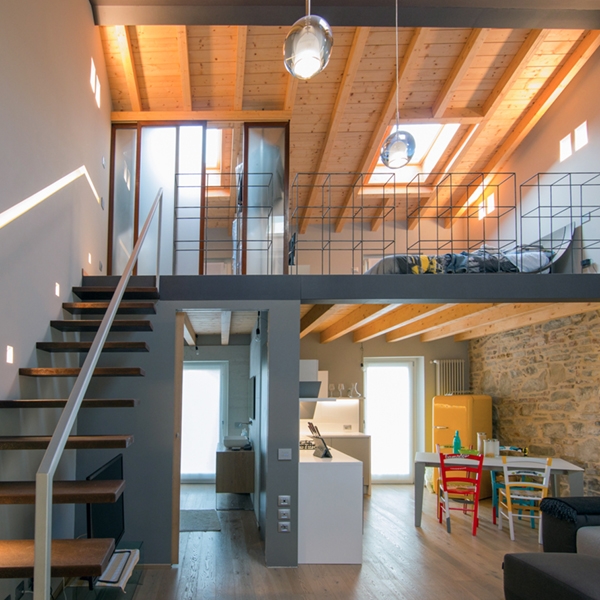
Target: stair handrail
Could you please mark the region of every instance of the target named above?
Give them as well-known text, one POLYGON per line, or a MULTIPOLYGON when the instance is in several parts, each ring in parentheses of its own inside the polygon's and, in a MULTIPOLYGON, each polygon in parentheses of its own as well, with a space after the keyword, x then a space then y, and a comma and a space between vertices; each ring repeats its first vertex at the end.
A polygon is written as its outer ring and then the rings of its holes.
POLYGON ((124 294, 152 221, 158 208, 157 264, 156 287, 159 287, 159 269, 163 190, 160 188, 111 300, 79 374, 76 380, 36 474, 34 556, 34 600, 49 600, 51 578, 52 498, 53 478, 79 411, 83 399, 88 387, 96 365, 124 294))

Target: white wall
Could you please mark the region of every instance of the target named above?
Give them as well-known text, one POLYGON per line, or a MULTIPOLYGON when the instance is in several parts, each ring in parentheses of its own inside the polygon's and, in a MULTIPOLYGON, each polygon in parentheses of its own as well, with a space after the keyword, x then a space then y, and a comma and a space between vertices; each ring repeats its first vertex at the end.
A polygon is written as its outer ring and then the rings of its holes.
MULTIPOLYGON (((3 0, 0 4, 0 107, 0 179, 2 186, 0 213, 84 164, 88 168, 96 188, 107 204, 110 131, 110 100, 99 33, 94 27, 89 3, 85 0, 63 0, 56 2, 41 0, 3 0), (101 108, 96 105, 89 81, 92 56, 97 67, 102 89, 101 108)), ((51 338, 49 319, 62 317, 61 302, 70 298, 70 286, 81 283, 81 268, 93 273, 99 272, 99 260, 106 264, 107 212, 101 208, 83 178, 0 230, 0 307, 3 317, 0 321, 0 398, 64 396, 69 391, 67 382, 42 384, 18 376, 18 367, 51 366, 51 358, 35 351, 35 342, 51 338), (5 362, 7 344, 14 347, 15 359, 11 366, 5 362), (60 298, 55 296, 55 282, 60 284, 60 298), (92 254, 92 266, 87 263, 88 253, 92 254)), ((29 411, 4 410, 0 419, 0 435, 43 434, 52 429, 57 417, 56 410, 29 411)), ((41 452, 0 452, 0 472, 2 479, 31 479, 39 464, 41 452)), ((0 538, 32 537, 33 507, 0 507, 0 538)), ((59 537, 72 535, 73 506, 57 507, 54 531, 59 537)), ((74 473, 75 453, 67 452, 59 468, 58 477, 67 477, 74 473)), ((0 582, 0 598, 14 592, 14 582, 0 582)), ((55 364, 63 365, 75 359, 62 357, 55 364)))

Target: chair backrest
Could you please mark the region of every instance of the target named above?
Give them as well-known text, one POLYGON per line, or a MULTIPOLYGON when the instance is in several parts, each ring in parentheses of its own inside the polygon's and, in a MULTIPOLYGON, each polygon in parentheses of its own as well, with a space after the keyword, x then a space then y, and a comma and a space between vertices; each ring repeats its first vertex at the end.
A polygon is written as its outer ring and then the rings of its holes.
POLYGON ((442 488, 447 491, 457 485, 464 484, 475 485, 479 486, 481 480, 483 461, 483 454, 445 454, 440 451, 440 469, 442 484, 442 488))
POLYGON ((541 499, 547 496, 551 472, 552 458, 510 457, 506 456, 502 456, 504 481, 507 491, 507 495, 514 496, 522 492, 526 493, 528 499, 541 499))

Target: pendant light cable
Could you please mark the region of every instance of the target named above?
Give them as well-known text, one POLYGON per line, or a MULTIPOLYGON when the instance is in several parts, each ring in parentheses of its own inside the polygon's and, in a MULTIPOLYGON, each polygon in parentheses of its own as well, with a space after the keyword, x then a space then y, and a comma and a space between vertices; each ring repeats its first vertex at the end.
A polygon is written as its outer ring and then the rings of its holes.
POLYGON ((399 67, 399 58, 398 25, 398 0, 396 0, 395 7, 395 42, 396 64, 395 70, 396 74, 395 78, 396 80, 396 131, 400 130, 399 129, 399 73, 398 75, 399 67))

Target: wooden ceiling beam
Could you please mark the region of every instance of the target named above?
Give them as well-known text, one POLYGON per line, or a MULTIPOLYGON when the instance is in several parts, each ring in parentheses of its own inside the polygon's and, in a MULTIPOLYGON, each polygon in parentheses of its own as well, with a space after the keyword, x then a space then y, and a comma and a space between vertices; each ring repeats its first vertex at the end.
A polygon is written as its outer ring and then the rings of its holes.
POLYGON ((473 29, 453 67, 451 72, 435 101, 432 109, 433 119, 438 119, 443 116, 456 91, 461 83, 477 54, 483 45, 490 29, 473 29))
POLYGON ((244 82, 245 74, 247 43, 247 36, 248 26, 237 26, 236 55, 235 80, 235 86, 233 104, 233 110, 238 111, 243 110, 244 82))
POLYGON ((287 111, 292 112, 295 104, 299 82, 298 78, 289 75, 287 84, 285 97, 284 102, 284 110, 287 111))
MULTIPOLYGON (((318 174, 327 172, 329 162, 344 114, 345 109, 350 96, 370 32, 370 27, 357 27, 355 32, 332 112, 328 128, 315 171, 318 174)), ((319 196, 318 175, 314 176, 310 195, 306 205, 301 211, 298 226, 300 234, 304 234, 307 228, 311 210, 319 196)))
MULTIPOLYGON (((563 64, 549 80, 536 96, 534 100, 482 170, 483 174, 499 170, 517 147, 529 133, 593 54, 600 45, 600 30, 591 30, 584 33, 582 38, 563 64)), ((453 210, 453 217, 447 220, 446 227, 451 226, 454 218, 463 215, 468 207, 468 198, 462 205, 453 210)))
POLYGON ((435 312, 443 310, 450 305, 446 304, 404 304, 381 317, 355 330, 353 336, 353 343, 363 342, 385 334, 395 329, 419 319, 428 314, 434 314, 435 312))
POLYGON ((461 304, 450 306, 446 309, 431 315, 428 315, 412 323, 389 332, 386 336, 386 342, 396 342, 431 331, 435 331, 439 327, 457 320, 462 320, 492 307, 496 305, 483 303, 481 304, 461 304))
POLYGON ((506 319, 496 323, 475 328, 459 334, 454 337, 455 341, 465 341, 481 337, 504 332, 549 321, 596 310, 600 310, 600 303, 594 302, 588 302, 584 303, 553 303, 542 308, 511 319, 506 319))
POLYGON ((221 345, 225 346, 229 344, 231 332, 232 311, 226 310, 221 310, 221 345))
POLYGON ((187 32, 187 26, 177 26, 177 41, 180 67, 180 71, 182 90, 182 106, 183 110, 190 111, 192 110, 192 101, 190 77, 189 58, 187 32))
POLYGON ((184 343, 191 346, 196 346, 196 333, 194 328, 187 313, 183 313, 184 315, 184 325, 183 329, 184 339, 184 343))
POLYGON ((327 318, 331 316, 329 313, 335 306, 334 304, 317 304, 312 307, 307 314, 301 318, 300 329, 300 337, 301 339, 313 331, 317 327, 327 318))
POLYGON ((117 39, 126 80, 127 87, 132 108, 132 111, 137 112, 142 111, 141 99, 136 72, 135 63, 129 29, 127 26, 115 26, 115 32, 117 39))
POLYGON ((323 344, 333 341, 344 335, 353 331, 395 309, 399 305, 389 304, 363 304, 349 314, 342 317, 337 321, 321 332, 320 343, 323 344))
MULTIPOLYGON (((363 173, 367 171, 380 150, 384 135, 388 128, 396 110, 396 81, 394 77, 391 89, 379 119, 375 126, 369 142, 356 172, 363 173)), ((408 47, 398 69, 398 85, 401 89, 425 46, 427 34, 427 30, 422 28, 416 28, 409 43, 408 47)), ((351 187, 343 202, 342 206, 335 222, 335 233, 342 232, 351 205, 355 187, 351 187)))
POLYGON ((291 111, 285 110, 280 111, 276 110, 202 110, 198 111, 112 111, 111 120, 115 123, 149 121, 162 121, 173 122, 198 121, 249 122, 265 122, 288 121, 291 117, 291 111))
POLYGON ((548 307, 548 303, 516 303, 514 304, 502 304, 494 306, 472 317, 467 317, 462 319, 458 319, 453 322, 442 325, 434 331, 424 333, 421 337, 422 342, 433 341, 461 333, 477 327, 485 326, 519 317, 525 314, 548 307))

